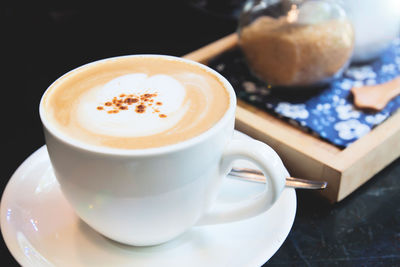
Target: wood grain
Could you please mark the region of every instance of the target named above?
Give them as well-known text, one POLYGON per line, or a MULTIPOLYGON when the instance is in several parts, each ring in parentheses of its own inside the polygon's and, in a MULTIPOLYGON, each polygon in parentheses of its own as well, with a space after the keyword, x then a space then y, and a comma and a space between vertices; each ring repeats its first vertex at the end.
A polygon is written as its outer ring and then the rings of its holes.
MULTIPOLYGON (((328 188, 318 192, 332 202, 340 201, 350 194, 390 163, 400 156, 400 113, 399 111, 369 133, 352 144, 345 149, 341 149, 297 128, 282 120, 266 112, 240 100, 239 99, 236 114, 236 129, 270 145, 281 157, 292 176, 308 179, 328 181, 328 188)), ((206 64, 210 60, 221 53, 237 46, 238 36, 234 33, 184 56, 185 57, 206 64)))

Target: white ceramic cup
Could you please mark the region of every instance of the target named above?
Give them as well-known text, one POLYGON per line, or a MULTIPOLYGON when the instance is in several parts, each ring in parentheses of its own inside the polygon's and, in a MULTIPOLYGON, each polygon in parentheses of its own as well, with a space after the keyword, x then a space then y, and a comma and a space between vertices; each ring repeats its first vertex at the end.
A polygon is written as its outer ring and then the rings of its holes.
MULTIPOLYGON (((229 107, 223 116, 212 128, 193 138, 176 144, 156 148, 142 149, 117 149, 94 146, 77 141, 67 136, 46 119, 42 98, 40 106, 40 116, 43 124, 47 148, 55 174, 64 195, 81 219, 98 232, 109 238, 122 243, 139 246, 160 244, 176 237, 194 225, 224 223, 248 218, 263 213, 275 203, 282 191, 288 174, 278 155, 266 144, 253 140, 232 140, 234 125, 236 102, 234 90, 227 80, 215 71, 201 64, 181 58, 175 60, 197 65, 211 73, 222 82, 229 94, 229 107), (256 164, 269 179, 264 192, 249 199, 226 206, 218 210, 213 207, 222 180, 230 170, 231 164, 235 159, 246 159, 256 164)), ((172 57, 157 55, 139 55, 151 57, 172 57)), ((88 67, 96 62, 80 67, 88 67)))

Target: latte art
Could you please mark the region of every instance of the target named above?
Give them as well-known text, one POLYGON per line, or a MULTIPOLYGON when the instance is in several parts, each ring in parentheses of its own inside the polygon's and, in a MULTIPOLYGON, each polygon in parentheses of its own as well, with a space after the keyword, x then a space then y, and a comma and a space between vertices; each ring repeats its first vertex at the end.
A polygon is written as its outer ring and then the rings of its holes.
POLYGON ((63 76, 50 87, 44 96, 43 103, 48 118, 59 130, 73 138, 93 145, 129 149, 133 149, 157 147, 176 143, 193 137, 209 129, 223 116, 229 105, 229 96, 221 81, 212 74, 196 65, 171 59, 143 56, 145 57, 124 57, 92 63, 77 69, 63 76))
POLYGON ((103 86, 96 87, 90 90, 80 97, 77 109, 77 117, 82 127, 99 134, 124 137, 134 137, 150 135, 160 133, 176 126, 190 108, 190 100, 185 98, 186 91, 183 85, 175 79, 169 76, 160 74, 149 77, 145 74, 140 73, 136 74, 130 74, 115 78, 103 86), (99 112, 99 106, 104 103, 104 112, 99 112))

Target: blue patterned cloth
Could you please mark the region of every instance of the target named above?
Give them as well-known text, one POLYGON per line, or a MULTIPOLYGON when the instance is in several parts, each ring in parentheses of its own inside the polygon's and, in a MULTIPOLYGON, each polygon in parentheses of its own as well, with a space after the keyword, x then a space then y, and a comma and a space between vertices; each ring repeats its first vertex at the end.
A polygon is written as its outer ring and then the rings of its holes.
POLYGON ((241 52, 237 49, 225 53, 211 61, 209 65, 218 71, 229 80, 235 89, 238 97, 258 107, 270 112, 294 125, 312 133, 340 147, 346 147, 370 131, 385 120, 400 107, 400 96, 395 97, 381 112, 374 112, 356 109, 353 105, 353 100, 350 89, 356 86, 380 84, 388 81, 400 75, 400 39, 396 38, 392 43, 390 47, 376 60, 367 64, 350 66, 343 75, 321 90, 311 90, 307 91, 291 89, 291 91, 274 90, 270 88, 251 74, 247 67, 241 52))

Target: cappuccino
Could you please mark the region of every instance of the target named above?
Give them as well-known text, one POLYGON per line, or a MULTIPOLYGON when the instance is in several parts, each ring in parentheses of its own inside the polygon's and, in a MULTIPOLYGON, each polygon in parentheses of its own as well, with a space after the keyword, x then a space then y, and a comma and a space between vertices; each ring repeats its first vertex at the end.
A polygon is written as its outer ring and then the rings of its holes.
POLYGON ((228 92, 223 83, 214 74, 198 65, 185 61, 180 61, 173 58, 153 56, 126 56, 99 61, 83 66, 68 73, 53 83, 46 92, 42 100, 45 118, 61 132, 74 139, 91 145, 124 149, 141 149, 159 147, 174 144, 194 137, 208 130, 221 119, 229 107, 230 98, 228 92))

